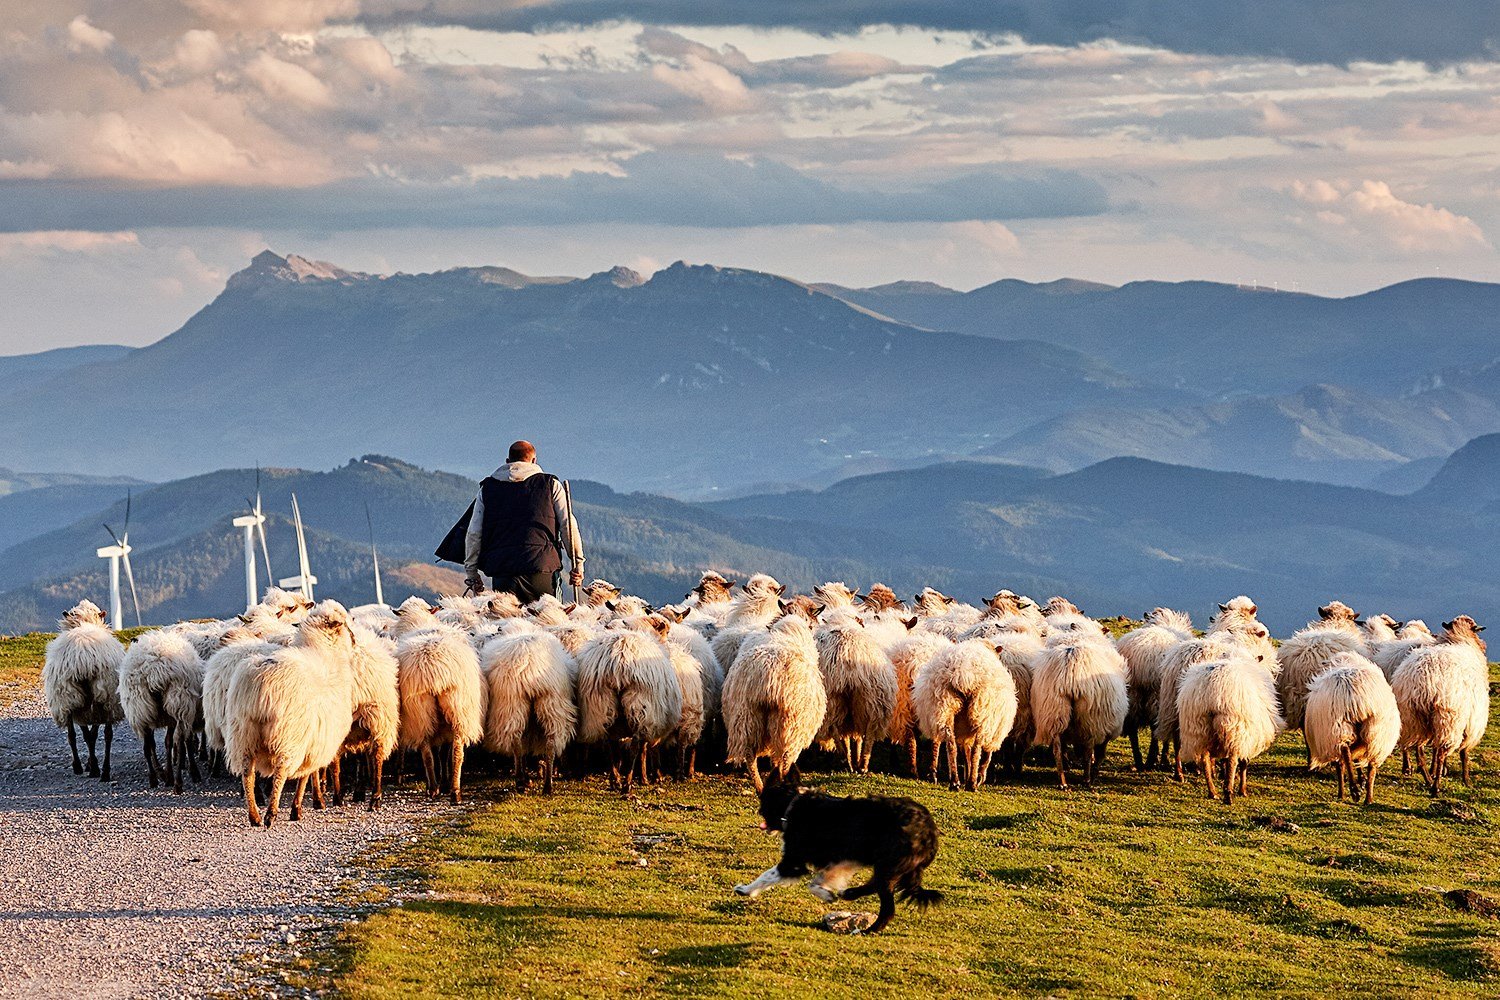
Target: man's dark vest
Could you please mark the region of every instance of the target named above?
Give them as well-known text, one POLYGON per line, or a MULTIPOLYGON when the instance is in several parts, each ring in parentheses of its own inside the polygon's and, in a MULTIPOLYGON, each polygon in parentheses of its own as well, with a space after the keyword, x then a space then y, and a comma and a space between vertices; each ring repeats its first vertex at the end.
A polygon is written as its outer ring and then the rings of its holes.
POLYGON ((553 500, 554 476, 536 472, 525 480, 515 481, 486 478, 480 483, 483 502, 479 570, 492 577, 506 577, 555 572, 562 567, 557 543, 559 532, 553 500))

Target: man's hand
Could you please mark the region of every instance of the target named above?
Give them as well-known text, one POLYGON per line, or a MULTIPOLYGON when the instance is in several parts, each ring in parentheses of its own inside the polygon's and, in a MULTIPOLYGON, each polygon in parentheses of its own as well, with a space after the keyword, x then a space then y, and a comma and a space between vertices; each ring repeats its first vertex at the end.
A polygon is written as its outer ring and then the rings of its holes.
POLYGON ((481 575, 477 572, 471 572, 466 577, 467 589, 477 594, 483 590, 483 581, 481 575))
POLYGON ((570 586, 577 587, 581 587, 584 582, 584 576, 583 571, 576 567, 571 570, 569 577, 570 586))

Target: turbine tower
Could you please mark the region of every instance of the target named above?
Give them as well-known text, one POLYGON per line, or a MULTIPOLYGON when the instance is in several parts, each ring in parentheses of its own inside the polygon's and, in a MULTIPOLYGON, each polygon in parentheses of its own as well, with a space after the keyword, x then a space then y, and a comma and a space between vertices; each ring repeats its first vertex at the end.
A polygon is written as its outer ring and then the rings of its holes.
POLYGON ((110 626, 117 631, 124 629, 120 581, 120 570, 122 561, 130 589, 138 628, 142 623, 140 609, 129 555, 133 548, 129 544, 129 522, 132 503, 131 495, 128 490, 124 525, 121 535, 117 536, 108 524, 103 525, 115 544, 96 549, 96 556, 109 559, 110 587, 110 626))
POLYGON ((261 551, 264 558, 267 581, 273 579, 270 566, 264 526, 266 519, 262 511, 259 470, 257 467, 255 500, 252 504, 247 498, 250 513, 234 519, 233 525, 243 530, 245 553, 245 572, 247 611, 260 602, 254 548, 255 537, 258 533, 261 551))
POLYGON ((375 544, 372 518, 369 504, 366 501, 367 524, 369 528, 374 576, 375 602, 378 606, 385 607, 386 605, 383 596, 383 590, 378 559, 378 552, 375 544))
POLYGON ((299 561, 299 576, 281 579, 278 584, 284 589, 300 591, 309 602, 313 600, 313 586, 318 582, 316 577, 311 574, 302 520, 296 494, 292 493, 291 498, 299 561))

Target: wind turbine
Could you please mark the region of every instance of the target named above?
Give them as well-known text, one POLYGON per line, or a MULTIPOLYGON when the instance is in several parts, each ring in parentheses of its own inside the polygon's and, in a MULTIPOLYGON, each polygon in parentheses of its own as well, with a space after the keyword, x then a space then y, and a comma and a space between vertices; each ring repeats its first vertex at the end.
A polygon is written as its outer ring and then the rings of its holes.
POLYGON ((267 580, 273 579, 270 565, 264 525, 266 520, 262 510, 260 484, 260 469, 256 469, 256 492, 254 502, 246 501, 251 510, 249 514, 235 518, 232 525, 243 529, 245 552, 245 571, 247 610, 260 602, 254 550, 254 537, 258 534, 261 551, 264 558, 267 580))
POLYGON ((299 561, 299 576, 281 579, 278 584, 283 588, 290 590, 295 589, 300 591, 307 600, 313 601, 313 587, 318 581, 311 573, 300 510, 295 493, 291 495, 299 561))
POLYGON ((375 543, 373 529, 373 522, 369 505, 367 500, 365 504, 372 552, 372 561, 374 573, 375 603, 382 607, 386 606, 383 596, 383 591, 378 558, 378 553, 375 543))
POLYGON ((112 628, 118 631, 124 628, 120 583, 120 568, 122 561, 130 588, 138 628, 142 623, 137 594, 129 554, 133 550, 129 543, 129 522, 132 503, 131 494, 127 490, 127 504, 124 524, 121 535, 117 536, 108 524, 103 525, 115 544, 96 549, 96 556, 110 560, 110 617, 112 628))

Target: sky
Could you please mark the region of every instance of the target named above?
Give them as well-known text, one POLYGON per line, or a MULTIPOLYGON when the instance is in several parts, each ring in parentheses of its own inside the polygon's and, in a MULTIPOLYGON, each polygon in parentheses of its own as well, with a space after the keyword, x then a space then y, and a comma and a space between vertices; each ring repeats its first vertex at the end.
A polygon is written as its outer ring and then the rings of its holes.
POLYGON ((965 289, 1003 278, 1210 279, 1345 296, 1421 275, 1500 281, 1500 21, 1490 0, 1013 0, 1001 5, 958 0, 735 0, 6 0, 0 12, 0 355, 85 343, 147 344, 173 331, 264 247, 381 273, 492 263, 534 274, 590 274, 620 263, 648 274, 681 258, 853 285, 919 278, 965 289))

